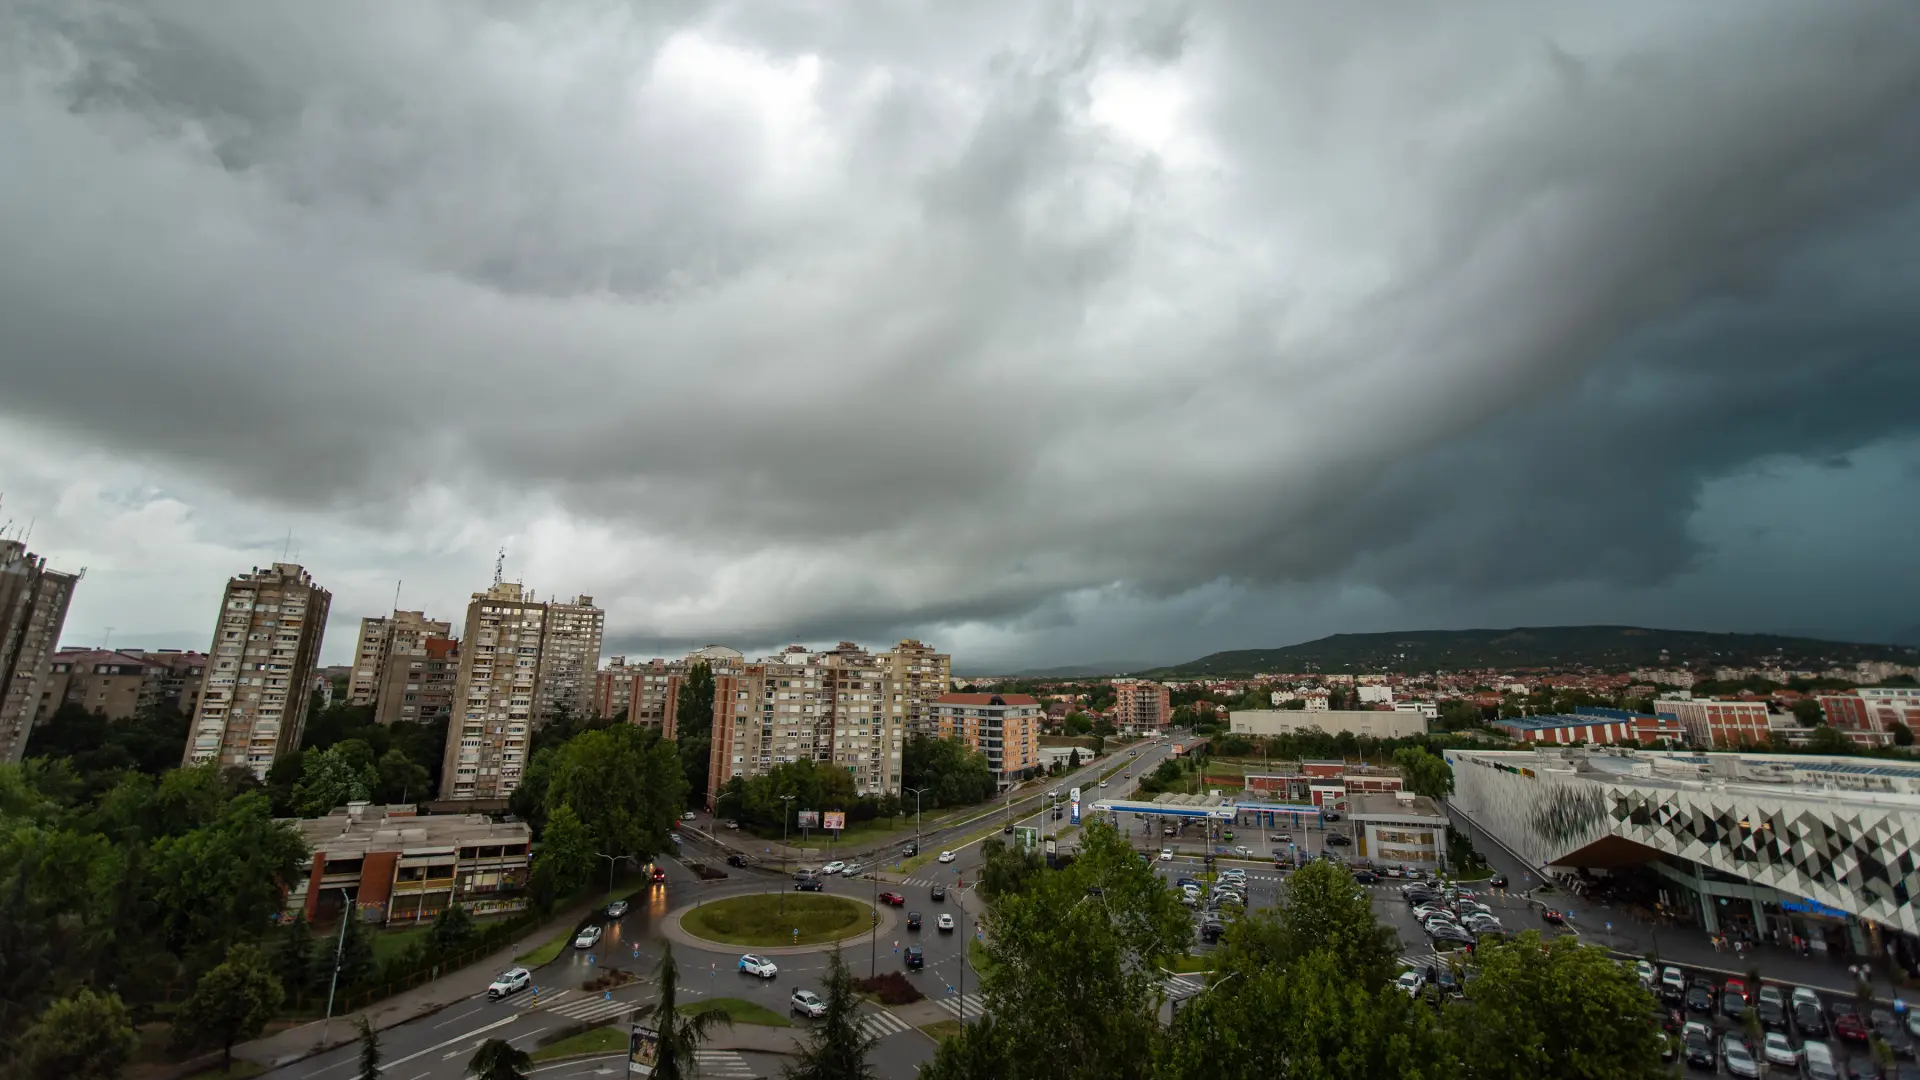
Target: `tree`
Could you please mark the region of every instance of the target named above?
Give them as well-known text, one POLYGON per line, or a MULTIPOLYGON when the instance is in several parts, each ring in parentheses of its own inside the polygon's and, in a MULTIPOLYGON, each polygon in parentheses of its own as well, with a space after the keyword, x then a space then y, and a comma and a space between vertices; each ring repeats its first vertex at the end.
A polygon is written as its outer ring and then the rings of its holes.
POLYGON ((656 983, 661 989, 660 1001, 640 1009, 638 1015, 650 1021, 658 1036, 658 1052, 654 1075, 657 1080, 686 1080, 695 1073, 695 1052, 709 1037, 715 1023, 733 1024, 731 1018, 723 1012, 711 1011, 692 1016, 682 1015, 677 1008, 678 972, 670 944, 663 942, 662 957, 655 967, 656 983))
POLYGON ((1824 709, 1816 698, 1804 697, 1791 703, 1790 710, 1801 727, 1815 727, 1825 723, 1824 709))
POLYGON ((1145 1077, 1158 1031, 1158 963, 1185 949, 1193 934, 1187 914, 1173 894, 1134 853, 1115 827, 1096 822, 1086 828, 1077 858, 1065 869, 1039 871, 1019 892, 996 895, 989 912, 988 965, 981 979, 996 1033, 1015 1077, 1145 1077))
POLYGON ((1070 754, 1067 766, 1068 771, 1078 770, 1082 764, 1078 746, 1070 749, 1070 754))
POLYGON ((860 1025, 859 999, 854 978, 843 961, 837 947, 830 955, 824 986, 825 1015, 813 1026, 805 1043, 797 1052, 795 1064, 784 1068, 783 1075, 789 1080, 873 1080, 877 1075, 866 1060, 878 1039, 860 1025))
POLYGON ((231 1069, 231 1049, 236 1042, 257 1037, 283 1003, 283 991, 263 951, 249 943, 231 945, 223 962, 205 973, 175 1019, 174 1032, 175 1043, 181 1050, 213 1044, 222 1048, 222 1070, 231 1069))
POLYGON ((177 837, 164 837, 153 844, 147 880, 152 884, 148 902, 152 905, 167 948, 177 956, 203 946, 218 951, 236 940, 261 937, 284 907, 284 896, 293 888, 306 855, 305 841, 289 824, 273 821, 267 795, 255 792, 239 796, 224 806, 217 821, 177 837))
POLYGON ((902 758, 903 788, 927 788, 923 804, 926 808, 971 805, 992 797, 997 786, 985 755, 974 750, 959 738, 936 738, 914 734, 908 738, 902 758))
POLYGON ((1315 952, 1325 952, 1345 976, 1369 992, 1387 984, 1396 966, 1398 950, 1394 930, 1379 923, 1366 896, 1356 886, 1348 869, 1336 864, 1316 859, 1291 875, 1285 897, 1275 910, 1245 916, 1232 927, 1220 952, 1224 970, 1252 970, 1285 967, 1315 952))
POLYGON ((557 894, 569 895, 581 888, 593 871, 596 855, 593 839, 571 806, 563 804, 556 808, 549 819, 543 838, 534 858, 536 872, 544 867, 557 894))
POLYGON ((674 738, 677 742, 688 797, 704 802, 706 796, 714 693, 714 682, 710 666, 705 661, 696 661, 688 669, 681 681, 676 701, 674 738))
POLYGON ((363 1015, 358 1022, 360 1037, 360 1075, 354 1080, 380 1080, 381 1074, 380 1064, 382 1059, 378 1036, 367 1018, 363 1015))
POLYGON ((481 1044, 470 1059, 467 1069, 477 1080, 525 1080, 532 1065, 532 1059, 527 1053, 512 1046, 508 1041, 500 1039, 489 1039, 481 1044))
MULTIPOLYGON (((350 802, 370 800, 381 779, 371 762, 360 763, 357 755, 346 749, 348 742, 324 750, 310 749, 303 752, 301 777, 293 789, 292 798, 296 812, 302 817, 318 817, 350 802)), ((367 744, 354 740, 349 741, 364 750, 367 744)))
POLYGON ((378 776, 377 799, 386 803, 406 803, 430 795, 428 771, 413 761, 405 751, 396 748, 389 750, 380 757, 377 767, 378 776))
POLYGON ((339 967, 337 985, 344 988, 359 985, 371 979, 376 969, 371 936, 351 908, 341 914, 346 923, 332 934, 315 936, 309 980, 314 987, 329 987, 333 985, 336 959, 339 967))
POLYGON ((51 1004, 36 1023, 22 1034, 18 1047, 22 1080, 115 1080, 139 1046, 130 1014, 117 994, 98 994, 83 988, 74 995, 51 1004))
POLYGON ((918 1080, 994 1080, 1022 1075, 991 1015, 983 1015, 978 1021, 964 1026, 958 1035, 943 1040, 937 1048, 933 1059, 918 1073, 918 1080))
POLYGON ((1818 753, 1840 755, 1852 753, 1855 749, 1854 744, 1848 736, 1833 727, 1824 724, 1813 729, 1807 744, 1809 750, 1818 753))
POLYGON ((302 909, 282 933, 274 951, 274 970, 284 990, 290 990, 297 1006, 311 980, 312 957, 314 953, 314 935, 302 909))
POLYGON ((996 835, 982 841, 981 852, 983 862, 979 877, 979 890, 990 900, 999 896, 1018 892, 1043 868, 1043 861, 1039 854, 1007 845, 996 835))
POLYGON ((1394 751, 1394 761, 1400 770, 1408 788, 1417 794, 1431 798, 1442 798, 1453 792, 1453 777, 1451 768, 1444 759, 1418 747, 1407 746, 1394 751))
POLYGON ((470 947, 478 935, 478 930, 470 913, 463 904, 451 903, 439 912, 427 934, 428 947, 432 955, 441 958, 453 957, 470 947))
POLYGON ((1518 1080, 1549 1075, 1576 1080, 1630 1080, 1655 1075, 1660 1065, 1655 1026, 1646 1022, 1655 1002, 1632 974, 1611 960, 1605 949, 1581 945, 1572 936, 1557 937, 1543 945, 1537 931, 1526 931, 1508 943, 1487 943, 1477 950, 1477 976, 1471 1000, 1448 1007, 1446 1021, 1475 1080, 1518 1080))
POLYGON ((1898 746, 1907 747, 1914 745, 1914 735, 1910 727, 1898 721, 1891 721, 1890 728, 1894 745, 1898 746))
POLYGON ((557 752, 545 802, 550 816, 562 805, 570 807, 587 830, 598 852, 646 859, 667 848, 667 834, 678 821, 687 788, 673 742, 662 740, 656 731, 629 726, 594 729, 571 739, 557 752))

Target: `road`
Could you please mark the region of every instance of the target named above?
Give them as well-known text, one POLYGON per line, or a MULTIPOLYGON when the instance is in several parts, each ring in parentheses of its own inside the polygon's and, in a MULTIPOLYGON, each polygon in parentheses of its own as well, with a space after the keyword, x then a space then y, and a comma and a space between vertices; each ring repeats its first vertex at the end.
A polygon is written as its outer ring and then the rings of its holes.
MULTIPOLYGON (((631 909, 621 920, 602 920, 604 939, 591 950, 568 949, 535 972, 534 989, 494 1003, 481 995, 381 1033, 384 1075, 391 1080, 464 1080, 466 1063, 480 1042, 498 1038, 530 1051, 568 1030, 622 1020, 637 1007, 658 999, 651 975, 661 953, 657 924, 671 911, 711 898, 790 889, 792 879, 778 868, 730 870, 727 879, 703 882, 681 862, 662 860, 669 874, 666 884, 636 895, 631 909), (634 974, 637 981, 610 992, 586 993, 580 986, 610 966, 634 974)), ((927 863, 900 883, 827 877, 826 892, 869 901, 880 891, 899 891, 925 919, 921 932, 906 932, 904 917, 887 940, 849 946, 842 955, 857 975, 903 969, 902 953, 909 943, 923 946, 927 967, 908 974, 945 1014, 978 1018, 980 1004, 976 978, 966 966, 965 943, 976 927, 950 891, 978 876, 978 842, 960 843, 991 823, 979 821, 926 831, 923 851, 954 845, 954 863, 927 863), (941 912, 956 915, 956 931, 939 932, 934 922, 941 912), (934 883, 949 885, 949 901, 931 900, 934 883)), ((800 1032, 807 1021, 789 1012, 788 997, 797 987, 818 990, 828 961, 824 952, 774 957, 780 973, 767 981, 737 972, 740 949, 675 947, 682 1003, 717 997, 741 998, 790 1017, 800 1032)), ((871 1059, 881 1077, 908 1079, 934 1054, 934 1039, 885 1010, 863 1003, 863 1023, 879 1040, 871 1059)), ((701 1061, 702 1075, 732 1078, 777 1076, 784 1057, 763 1051, 788 1029, 756 1029, 740 1024, 731 1038, 725 1028, 701 1061)), ((1096 790, 1100 774, 1124 759, 1133 775, 1157 766, 1170 748, 1143 742, 1054 781, 1011 803, 1017 821, 1044 813, 1045 790, 1079 786, 1096 790)), ((359 1049, 351 1045, 262 1074, 274 1080, 353 1080, 359 1049)), ((682 859, 721 866, 736 834, 711 832, 711 820, 696 820, 685 834, 682 859)), ((545 1080, 625 1074, 619 1057, 600 1058, 546 1065, 534 1073, 545 1080)), ((1124 786, 1117 776, 1109 792, 1124 786)))

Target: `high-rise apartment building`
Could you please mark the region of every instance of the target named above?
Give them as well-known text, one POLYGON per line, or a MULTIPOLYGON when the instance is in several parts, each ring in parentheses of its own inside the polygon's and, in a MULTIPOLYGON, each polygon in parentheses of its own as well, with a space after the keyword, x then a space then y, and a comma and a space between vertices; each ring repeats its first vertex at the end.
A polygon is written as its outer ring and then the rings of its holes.
POLYGON ((278 563, 232 578, 226 585, 182 764, 214 763, 247 767, 263 780, 276 755, 298 749, 307 711, 308 689, 313 683, 331 601, 330 593, 316 585, 306 570, 298 564, 278 563))
POLYGON ((27 551, 22 540, 0 540, 0 762, 19 762, 28 741, 74 589, 81 576, 48 569, 45 559, 27 551))
POLYGON ((434 722, 450 716, 459 666, 458 642, 443 634, 422 636, 414 644, 397 638, 383 669, 375 710, 375 721, 384 726, 405 722, 434 722))
POLYGON ((452 799, 504 799, 517 787, 525 764, 528 739, 532 725, 548 606, 535 600, 519 583, 497 583, 485 592, 473 594, 467 612, 442 772, 442 797, 452 799))
POLYGON ((425 656, 427 640, 431 638, 445 639, 451 637, 451 623, 428 619, 423 612, 395 610, 389 617, 363 618, 354 661, 349 678, 347 703, 351 705, 376 708, 376 713, 392 711, 378 708, 389 662, 395 656, 417 658, 425 656))
POLYGON ((714 664, 715 694, 708 791, 710 805, 730 778, 762 775, 777 765, 805 759, 846 769, 860 794, 877 794, 900 791, 906 705, 891 679, 889 663, 845 642, 818 655, 796 645, 757 664, 714 664))
POLYGON ((880 659, 887 664, 895 690, 902 695, 906 729, 909 734, 934 735, 937 729, 936 702, 951 690, 951 657, 917 640, 902 640, 892 651, 881 654, 880 659))
POLYGON ((659 728, 668 737, 672 737, 671 722, 676 710, 679 687, 687 666, 687 661, 668 661, 657 658, 641 664, 629 664, 624 656, 616 656, 597 674, 595 700, 597 715, 603 718, 625 717, 626 721, 635 725, 659 728))
POLYGON ((959 738, 971 748, 984 754, 1001 791, 1026 778, 1040 765, 1038 735, 1044 712, 1036 698, 1020 694, 950 693, 942 696, 936 704, 938 733, 941 738, 959 738))
POLYGON ((53 655, 48 679, 43 682, 34 725, 47 722, 62 705, 76 705, 112 720, 128 720, 155 708, 171 708, 191 716, 196 706, 207 660, 204 654, 179 650, 137 651, 131 650, 61 649, 53 655))
POLYGON ((552 602, 548 603, 541 651, 534 715, 543 723, 565 716, 584 717, 593 712, 595 683, 605 618, 604 611, 594 606, 591 596, 582 595, 570 602, 552 602))
POLYGON ((1148 733, 1165 729, 1170 724, 1171 712, 1170 690, 1164 685, 1144 680, 1117 680, 1112 684, 1117 696, 1115 704, 1107 714, 1117 731, 1133 734, 1148 733))

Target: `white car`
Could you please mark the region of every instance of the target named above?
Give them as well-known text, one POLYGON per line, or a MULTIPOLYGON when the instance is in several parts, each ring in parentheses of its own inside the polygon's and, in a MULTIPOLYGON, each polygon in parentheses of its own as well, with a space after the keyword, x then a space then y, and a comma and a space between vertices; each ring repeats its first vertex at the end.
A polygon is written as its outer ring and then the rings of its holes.
POLYGON ((576 949, 585 949, 593 947, 600 941, 603 933, 601 928, 596 925, 591 925, 582 929, 575 938, 573 944, 576 949))
POLYGON ((1634 968, 1638 979, 1642 986, 1651 988, 1656 981, 1657 975, 1655 968, 1649 961, 1643 959, 1635 962, 1634 968))
POLYGON ((844 861, 835 860, 824 865, 820 872, 823 875, 831 875, 840 873, 847 866, 844 861))
POLYGON ((956 924, 954 916, 950 914, 943 914, 938 917, 936 925, 938 930, 949 932, 954 931, 956 924))
POLYGON ((1247 875, 1245 870, 1237 867, 1227 869, 1221 872, 1219 876, 1222 881, 1244 881, 1247 875))
POLYGON ((1780 1032, 1768 1032, 1764 1041, 1764 1055, 1769 1063, 1789 1067, 1795 1067, 1799 1065, 1800 1051, 1793 1046, 1788 1036, 1780 1032))
POLYGON ((953 851, 941 851, 937 858, 937 862, 944 864, 955 862, 956 856, 953 851))
POLYGON ((811 1018, 823 1017, 827 1010, 826 1002, 810 990, 795 989, 790 997, 790 1011, 798 1011, 811 1018))
POLYGON ((748 953, 739 959, 737 967, 738 971, 756 976, 766 980, 777 976, 778 968, 772 961, 748 953))
POLYGON ((1424 987, 1425 983, 1424 975, 1417 971, 1409 970, 1402 973, 1395 982, 1396 987, 1412 996, 1417 996, 1424 987))
POLYGON ((1161 861, 1172 861, 1174 857, 1172 849, 1168 848, 1161 849, 1159 857, 1161 861))
POLYGON ((489 986, 487 992, 489 999, 498 999, 527 988, 531 983, 531 973, 523 967, 515 967, 501 974, 489 986))
POLYGON ((1104 779, 1099 782, 1098 787, 1103 789, 1108 787, 1108 782, 1104 779))
POLYGON ((686 821, 692 821, 696 819, 696 814, 692 811, 686 811, 681 815, 681 820, 686 821))

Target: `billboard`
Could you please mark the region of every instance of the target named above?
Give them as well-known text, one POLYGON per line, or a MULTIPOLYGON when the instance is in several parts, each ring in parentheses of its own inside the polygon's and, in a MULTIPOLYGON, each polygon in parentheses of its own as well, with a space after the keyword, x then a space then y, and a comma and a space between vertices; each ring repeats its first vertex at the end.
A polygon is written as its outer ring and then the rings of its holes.
POLYGON ((823 814, 823 827, 828 830, 844 830, 846 822, 846 816, 844 811, 830 811, 823 814))
POLYGON ((820 813, 813 811, 799 811, 797 817, 797 826, 802 829, 819 828, 820 813))
POLYGON ((652 1076, 658 1063, 659 1049, 659 1038, 656 1030, 636 1024, 630 1030, 629 1059, 629 1075, 652 1076))
POLYGON ((1078 786, 1070 790, 1069 796, 1070 804, 1069 823, 1076 826, 1081 823, 1081 790, 1078 786))

